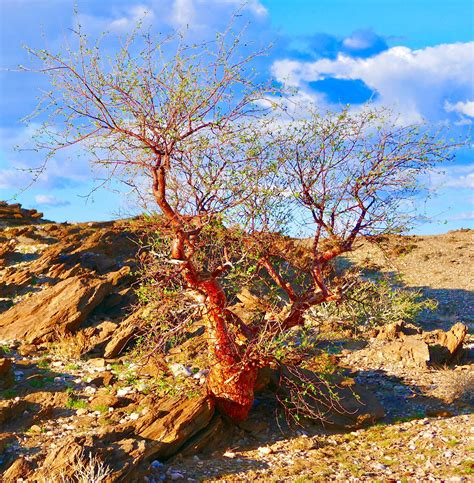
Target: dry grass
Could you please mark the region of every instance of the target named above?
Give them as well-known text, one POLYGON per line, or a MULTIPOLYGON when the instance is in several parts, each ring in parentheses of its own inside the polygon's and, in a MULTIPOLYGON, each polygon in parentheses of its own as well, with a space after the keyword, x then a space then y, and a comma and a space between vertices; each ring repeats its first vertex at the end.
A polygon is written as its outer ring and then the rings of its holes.
POLYGON ((89 349, 89 338, 81 330, 75 334, 62 335, 58 335, 56 341, 50 345, 50 350, 51 354, 61 359, 67 360, 67 361, 80 359, 82 354, 84 354, 89 349))

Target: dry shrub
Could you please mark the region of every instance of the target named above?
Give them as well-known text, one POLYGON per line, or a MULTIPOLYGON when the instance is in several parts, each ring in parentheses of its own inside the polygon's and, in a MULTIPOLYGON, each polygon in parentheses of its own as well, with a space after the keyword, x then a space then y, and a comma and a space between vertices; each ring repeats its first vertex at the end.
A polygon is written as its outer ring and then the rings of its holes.
POLYGON ((89 338, 85 335, 83 331, 80 331, 75 334, 57 335, 56 341, 51 344, 50 348, 50 352, 57 357, 61 359, 70 360, 80 359, 83 354, 89 349, 89 338))
POLYGON ((61 472, 61 473, 42 478, 40 479, 41 483, 102 483, 108 480, 108 478, 112 471, 109 466, 96 456, 93 456, 90 452, 87 457, 83 451, 74 459, 72 471, 68 469, 67 475, 72 474, 72 476, 68 476, 61 472))

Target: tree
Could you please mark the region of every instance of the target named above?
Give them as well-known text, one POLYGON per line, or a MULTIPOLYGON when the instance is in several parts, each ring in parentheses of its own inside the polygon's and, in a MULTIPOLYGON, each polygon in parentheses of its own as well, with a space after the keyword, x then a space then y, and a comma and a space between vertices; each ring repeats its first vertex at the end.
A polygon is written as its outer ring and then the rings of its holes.
POLYGON ((328 284, 332 260, 352 249, 357 238, 403 232, 416 220, 417 212, 413 204, 423 188, 422 179, 436 164, 449 160, 454 144, 443 141, 440 134, 423 125, 399 125, 388 110, 374 109, 369 106, 359 113, 351 113, 348 108, 338 113, 327 113, 324 117, 312 110, 307 118, 293 121, 272 132, 283 178, 287 186, 286 193, 292 210, 304 227, 304 233, 311 238, 310 258, 303 263, 296 261, 297 268, 308 273, 306 289, 298 292, 272 265, 271 258, 273 254, 294 264, 291 250, 287 248, 261 257, 261 262, 276 283, 287 295, 291 308, 281 324, 286 328, 302 324, 305 311, 312 305, 341 299, 340 285, 330 288, 328 284))
POLYGON ((275 358, 274 344, 290 327, 303 324, 305 310, 316 304, 341 298, 341 292, 327 284, 331 260, 352 248, 356 237, 391 231, 399 225, 395 213, 402 200, 416 185, 417 175, 445 156, 445 145, 436 143, 434 136, 420 134, 416 128, 388 126, 379 113, 369 110, 353 117, 348 111, 323 118, 313 113, 309 119, 289 122, 270 116, 262 101, 269 91, 251 80, 248 65, 259 52, 241 57, 239 37, 230 31, 205 45, 186 46, 180 38, 162 40, 131 34, 113 59, 105 57, 98 42, 91 47, 84 33, 77 32, 79 47, 58 55, 45 50, 30 51, 44 63, 41 72, 51 77, 52 89, 45 97, 42 110, 52 115, 38 137, 38 147, 46 149, 50 158, 59 150, 80 143, 97 165, 108 170, 107 180, 120 178, 143 198, 152 196, 162 216, 159 229, 168 252, 156 276, 163 297, 166 285, 192 296, 206 322, 211 363, 207 386, 220 411, 235 420, 245 420, 252 405, 258 370, 275 358), (229 275, 255 289, 271 286, 276 298, 269 297, 265 312, 247 323, 229 309, 228 291, 224 288, 229 275), (278 237, 271 230, 297 222, 303 208, 310 213, 314 236, 310 256, 301 257, 301 250, 293 239, 278 237), (302 272, 299 288, 281 270, 302 272))

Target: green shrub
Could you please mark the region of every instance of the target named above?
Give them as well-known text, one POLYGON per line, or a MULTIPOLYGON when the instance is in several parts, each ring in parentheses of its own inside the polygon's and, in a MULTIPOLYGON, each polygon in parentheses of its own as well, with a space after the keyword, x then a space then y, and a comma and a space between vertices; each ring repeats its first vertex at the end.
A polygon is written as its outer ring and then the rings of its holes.
POLYGON ((365 280, 359 277, 344 294, 342 300, 338 303, 324 303, 309 310, 308 318, 312 323, 332 322, 343 327, 358 328, 369 328, 384 325, 395 321, 414 322, 421 312, 427 310, 434 310, 437 306, 436 301, 424 298, 420 290, 407 289, 394 286, 389 279, 373 280, 365 280))

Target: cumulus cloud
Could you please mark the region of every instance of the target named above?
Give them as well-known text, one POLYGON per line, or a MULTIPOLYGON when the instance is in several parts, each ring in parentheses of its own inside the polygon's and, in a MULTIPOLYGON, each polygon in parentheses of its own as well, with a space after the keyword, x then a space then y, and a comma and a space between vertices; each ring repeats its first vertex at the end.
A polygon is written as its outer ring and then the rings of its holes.
POLYGON ((22 190, 29 186, 37 175, 36 187, 50 189, 71 187, 89 181, 92 177, 88 158, 80 150, 80 146, 76 145, 60 152, 46 163, 46 169, 41 172, 40 168, 45 164, 45 152, 35 151, 32 139, 39 125, 32 122, 29 126, 17 128, 0 128, 0 189, 22 190))
POLYGON ((445 103, 445 110, 448 112, 457 112, 465 115, 470 117, 474 117, 474 101, 466 101, 464 102, 460 101, 456 103, 451 103, 447 100, 445 103))
MULTIPOLYGON (((289 86, 306 89, 309 83, 330 78, 352 80, 360 80, 378 95, 377 104, 388 106, 401 113, 406 122, 418 122, 425 118, 432 120, 444 119, 447 113, 446 106, 455 106, 451 112, 458 113, 462 111, 465 115, 472 108, 468 99, 472 98, 472 67, 474 63, 474 42, 464 43, 444 44, 417 50, 401 46, 394 47, 367 58, 356 57, 341 53, 334 59, 320 59, 313 62, 303 62, 291 59, 282 59, 273 63, 272 71, 277 80, 289 86), (451 96, 454 91, 458 99, 453 103, 451 96)), ((348 42, 359 46, 355 38, 348 42)))
POLYGON ((41 194, 35 196, 35 200, 38 206, 60 207, 69 206, 71 203, 68 201, 59 199, 56 197, 51 195, 41 194))

